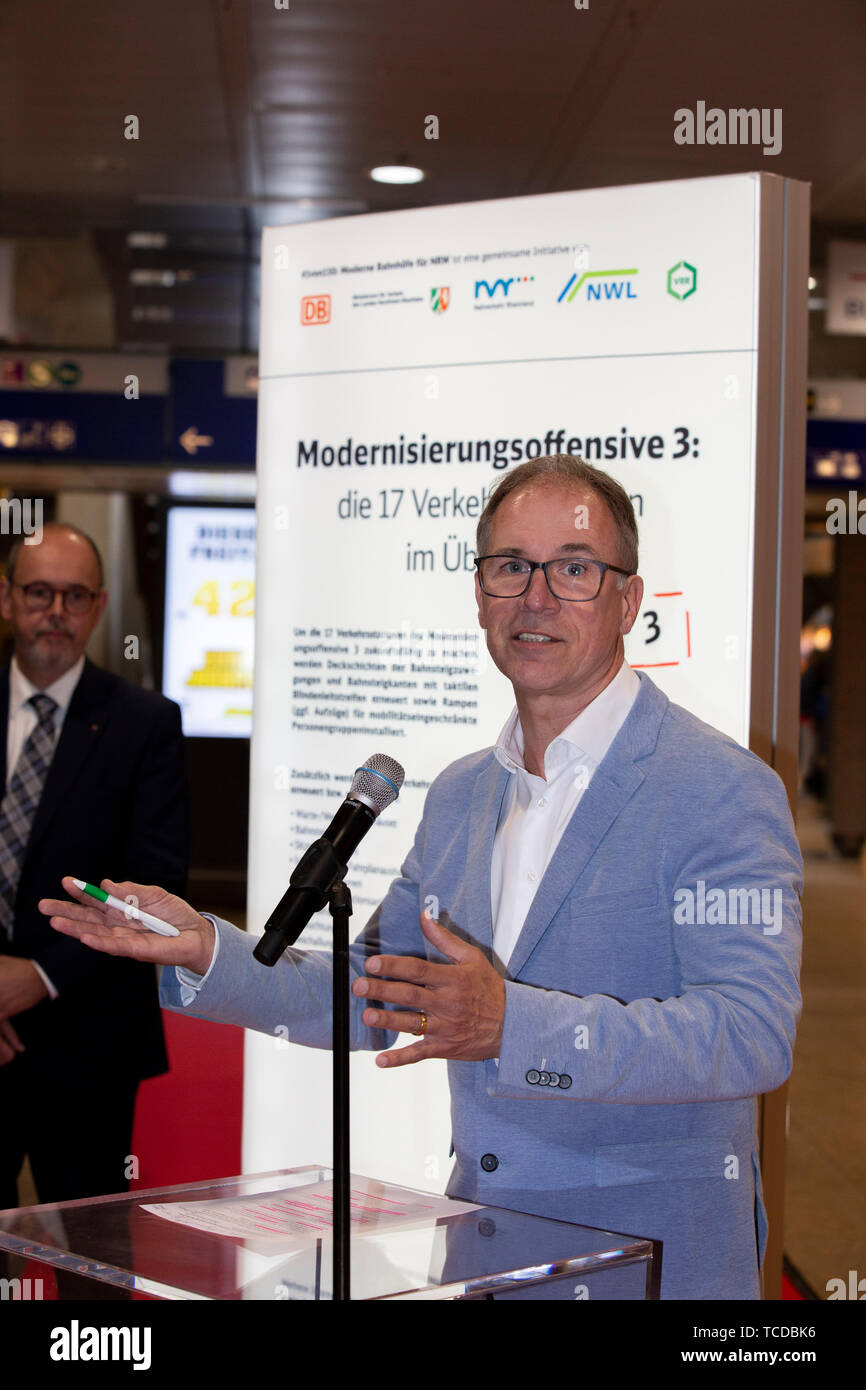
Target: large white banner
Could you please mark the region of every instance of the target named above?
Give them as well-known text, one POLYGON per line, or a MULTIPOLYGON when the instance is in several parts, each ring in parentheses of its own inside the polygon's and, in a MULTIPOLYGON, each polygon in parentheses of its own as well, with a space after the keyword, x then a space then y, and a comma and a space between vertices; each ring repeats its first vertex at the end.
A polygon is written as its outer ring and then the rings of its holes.
MULTIPOLYGON (((259 407, 258 576, 251 809, 250 928, 259 931, 302 850, 321 833, 347 791, 353 770, 373 752, 387 752, 406 766, 405 790, 367 837, 349 871, 358 931, 382 897, 412 841, 429 781, 454 758, 493 743, 513 704, 511 687, 488 658, 472 591, 475 524, 491 488, 512 464, 543 453, 573 452, 616 476, 632 496, 640 528, 644 605, 625 650, 674 699, 745 744, 748 740, 760 180, 748 175, 448 206, 271 229, 264 232, 259 407)), ((447 1177, 450 1134, 443 1063, 380 1072, 369 1055, 353 1059, 353 1169, 413 1186, 441 1189, 447 1177)), ((330 1159, 330 1056, 251 1034, 246 1067, 245 1171, 330 1159)), ((316 918, 299 944, 327 945, 329 917, 316 918)))

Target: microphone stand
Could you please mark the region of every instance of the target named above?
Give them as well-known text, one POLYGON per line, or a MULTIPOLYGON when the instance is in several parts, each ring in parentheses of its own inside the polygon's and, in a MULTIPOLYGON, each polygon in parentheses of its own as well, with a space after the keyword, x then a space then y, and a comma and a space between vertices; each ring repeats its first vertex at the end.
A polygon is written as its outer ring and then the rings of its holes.
POLYGON ((349 1069, 349 918, 352 914, 351 892, 342 878, 334 884, 329 892, 328 905, 333 921, 333 994, 332 1009, 333 1113, 333 1258, 332 1297, 333 1301, 351 1301, 350 1258, 350 1092, 349 1069))
MULTIPOLYGON (((352 914, 351 892, 343 880, 347 865, 339 860, 330 841, 322 838, 311 846, 292 875, 292 887, 308 897, 304 920, 327 903, 333 920, 332 1028, 333 1084, 333 1196, 332 1206, 333 1232, 333 1301, 350 1301, 350 1142, 349 1045, 350 1038, 349 961, 349 918, 352 914)), ((300 934, 300 930, 272 925, 277 909, 252 953, 264 965, 273 966, 300 934)))

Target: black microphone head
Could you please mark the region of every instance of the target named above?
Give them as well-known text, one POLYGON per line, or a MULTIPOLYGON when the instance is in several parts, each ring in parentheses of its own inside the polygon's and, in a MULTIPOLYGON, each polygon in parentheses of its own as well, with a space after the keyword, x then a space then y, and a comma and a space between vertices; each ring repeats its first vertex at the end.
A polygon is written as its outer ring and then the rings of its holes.
POLYGON ((356 770, 348 795, 349 799, 359 801, 371 809, 376 817, 397 797, 404 780, 405 774, 403 767, 395 760, 387 755, 377 754, 369 758, 364 765, 356 770))

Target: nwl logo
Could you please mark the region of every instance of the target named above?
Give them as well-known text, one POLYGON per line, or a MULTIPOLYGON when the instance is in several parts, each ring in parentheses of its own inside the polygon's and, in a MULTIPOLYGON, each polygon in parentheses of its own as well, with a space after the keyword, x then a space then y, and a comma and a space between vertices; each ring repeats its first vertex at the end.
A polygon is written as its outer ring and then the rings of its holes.
POLYGON ((596 271, 586 271, 581 275, 573 274, 558 297, 557 302, 571 303, 585 284, 586 286, 585 302, 608 300, 629 300, 638 298, 630 278, 638 273, 636 268, 596 271))
POLYGON ((603 294, 604 299, 614 298, 619 299, 623 297, 623 291, 625 290, 627 298, 636 298, 637 296, 633 294, 630 282, 626 281, 611 281, 597 286, 587 285, 587 299, 601 299, 603 294))

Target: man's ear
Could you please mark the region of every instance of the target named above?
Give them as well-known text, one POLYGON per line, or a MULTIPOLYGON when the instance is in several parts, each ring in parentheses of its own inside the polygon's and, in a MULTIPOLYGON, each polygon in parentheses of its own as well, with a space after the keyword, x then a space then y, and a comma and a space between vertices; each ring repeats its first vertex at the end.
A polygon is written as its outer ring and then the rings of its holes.
POLYGON ((8 580, 4 577, 0 577, 0 615, 4 620, 9 621, 11 617, 11 586, 8 580))
POLYGON ((629 633, 639 613, 644 589, 643 580, 638 576, 632 575, 627 580, 622 592, 623 614, 623 619, 620 631, 624 635, 629 633))

